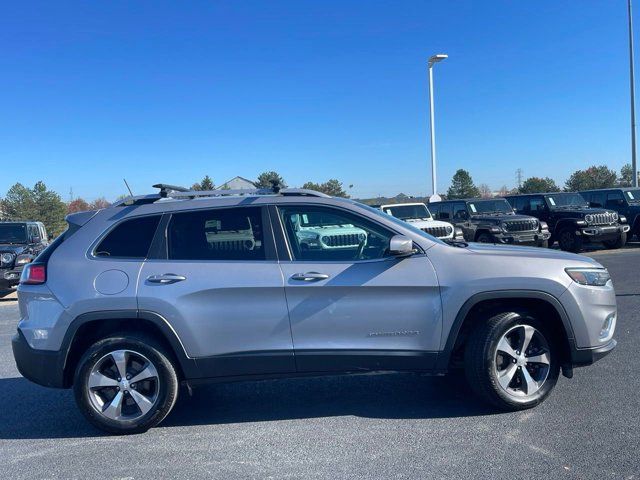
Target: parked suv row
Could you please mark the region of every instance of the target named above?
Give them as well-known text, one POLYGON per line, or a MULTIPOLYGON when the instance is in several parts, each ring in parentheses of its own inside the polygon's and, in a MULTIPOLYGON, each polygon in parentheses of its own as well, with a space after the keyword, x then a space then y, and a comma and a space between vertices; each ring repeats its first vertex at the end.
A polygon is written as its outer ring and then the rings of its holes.
POLYGON ((620 218, 625 218, 630 227, 629 236, 635 236, 640 240, 640 188, 613 188, 607 189, 584 191, 580 192, 581 194, 591 207, 598 208, 605 208, 617 212, 620 218))
POLYGON ((19 222, 0 222, 0 290, 8 289, 18 284, 22 271, 24 266, 32 261, 48 244, 47 234, 44 225, 40 222, 19 222))
POLYGON ((497 198, 495 199, 474 199, 445 201, 430 204, 431 209, 437 219, 449 221, 462 230, 465 240, 474 242, 487 243, 498 243, 547 247, 550 236, 546 223, 529 216, 515 214, 510 204, 505 199, 497 198))
POLYGON ((612 210, 591 207, 580 193, 549 193, 543 194, 518 195, 506 197, 517 213, 533 216, 546 223, 552 236, 550 243, 558 242, 561 249, 573 252, 580 252, 585 243, 602 243, 608 248, 619 248, 625 245, 630 228, 625 217, 612 210))
POLYGON ((480 397, 501 409, 514 410, 532 407, 546 399, 562 373, 571 378, 573 367, 592 363, 615 348, 616 298, 607 270, 591 258, 545 249, 514 249, 508 246, 444 242, 392 216, 353 201, 306 190, 194 192, 160 184, 161 193, 126 199, 109 208, 67 216, 69 228, 23 270, 18 293, 20 320, 12 344, 17 367, 24 376, 47 387, 73 388, 77 404, 90 423, 113 433, 141 432, 161 422, 175 405, 181 383, 191 386, 202 382, 281 377, 394 371, 439 374, 463 368, 470 385, 480 397), (354 238, 336 247, 329 238, 344 233, 354 238))

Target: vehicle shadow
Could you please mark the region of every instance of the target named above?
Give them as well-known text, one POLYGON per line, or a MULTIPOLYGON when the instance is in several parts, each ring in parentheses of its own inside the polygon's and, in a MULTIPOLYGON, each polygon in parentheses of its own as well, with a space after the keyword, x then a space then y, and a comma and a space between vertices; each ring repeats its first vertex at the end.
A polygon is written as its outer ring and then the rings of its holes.
MULTIPOLYGON (((183 389, 177 405, 161 426, 167 427, 255 422, 343 416, 392 419, 421 419, 474 416, 493 414, 498 412, 481 403, 468 389, 462 379, 443 377, 426 377, 410 374, 389 374, 291 379, 209 385, 195 388, 193 398, 183 389)), ((4 408, 0 409, 0 439, 28 439, 92 437, 105 435, 87 422, 77 409, 71 391, 43 388, 19 377, 0 379, 4 408)))
POLYGON ((15 292, 15 289, 12 289, 8 290, 0 290, 0 302, 3 302, 16 301, 15 295, 9 298, 6 298, 11 294, 15 292))

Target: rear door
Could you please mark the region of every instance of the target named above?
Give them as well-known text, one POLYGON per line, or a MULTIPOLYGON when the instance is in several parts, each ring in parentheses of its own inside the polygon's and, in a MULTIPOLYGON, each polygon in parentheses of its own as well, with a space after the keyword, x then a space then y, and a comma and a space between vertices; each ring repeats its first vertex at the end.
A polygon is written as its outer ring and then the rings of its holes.
POLYGON ((138 296, 139 310, 158 313, 167 320, 182 342, 189 357, 195 358, 203 377, 294 372, 295 368, 290 328, 281 271, 276 260, 273 240, 266 207, 243 207, 204 209, 172 214, 164 232, 165 246, 155 258, 145 261, 140 274, 138 296))
POLYGON ((427 370, 433 367, 440 341, 441 323, 439 288, 433 267, 425 253, 402 259, 388 256, 389 239, 396 233, 351 211, 335 207, 288 204, 271 210, 276 237, 284 248, 280 254, 298 371, 427 370))

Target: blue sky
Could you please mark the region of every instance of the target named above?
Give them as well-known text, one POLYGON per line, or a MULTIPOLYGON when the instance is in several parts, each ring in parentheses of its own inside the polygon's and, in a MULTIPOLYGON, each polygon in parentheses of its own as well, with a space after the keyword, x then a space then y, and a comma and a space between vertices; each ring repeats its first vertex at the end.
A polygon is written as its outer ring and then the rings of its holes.
POLYGON ((16 181, 30 185, 41 179, 68 199, 69 189, 86 199, 124 194, 123 176, 137 193, 149 192, 151 184, 161 181, 188 185, 209 173, 218 184, 236 175, 254 178, 263 170, 278 170, 292 186, 334 177, 352 186, 351 195, 361 197, 398 193, 421 194, 430 192, 426 60, 432 53, 445 52, 450 58, 436 67, 436 117, 440 191, 445 191, 456 168, 468 168, 477 184, 514 186, 516 168, 522 168, 525 176, 550 176, 563 183, 573 170, 603 163, 617 170, 630 161, 626 5, 625 0, 537 1, 294 1, 80 2, 2 2, 0 16, 0 197, 16 181))

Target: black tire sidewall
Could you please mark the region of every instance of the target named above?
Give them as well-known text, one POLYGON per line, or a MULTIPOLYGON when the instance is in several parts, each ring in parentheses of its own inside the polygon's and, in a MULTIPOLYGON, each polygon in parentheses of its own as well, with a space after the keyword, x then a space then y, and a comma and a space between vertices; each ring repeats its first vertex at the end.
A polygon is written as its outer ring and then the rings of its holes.
POLYGON ((561 249, 562 250, 576 253, 582 251, 582 239, 575 234, 570 228, 565 228, 559 233, 558 238, 558 242, 561 249), (572 240, 570 245, 563 241, 563 236, 568 235, 572 240))
POLYGON ((477 242, 482 243, 486 243, 488 244, 495 243, 494 239, 490 234, 486 233, 482 233, 477 237, 477 242))
POLYGON ((560 374, 560 349, 548 326, 525 312, 510 312, 497 315, 491 318, 487 325, 483 325, 473 333, 474 338, 469 340, 476 343, 476 347, 465 358, 465 368, 475 370, 475 374, 467 378, 472 382, 480 382, 480 384, 471 384, 472 389, 498 408, 509 410, 517 410, 531 408, 545 400, 556 384, 560 374), (531 397, 524 400, 510 395, 502 389, 497 379, 495 364, 495 354, 499 341, 508 330, 517 325, 529 325, 535 328, 545 337, 550 349, 550 365, 548 375, 542 387, 531 397))
POLYGON ((87 350, 80 360, 76 369, 73 388, 76 402, 84 416, 95 426, 110 433, 124 434, 133 433, 141 433, 158 424, 166 417, 176 402, 178 393, 178 380, 175 368, 161 347, 151 340, 132 336, 115 336, 98 341, 87 350), (91 404, 87 383, 92 368, 97 361, 110 352, 122 349, 127 349, 140 353, 149 359, 155 366, 159 377, 159 396, 153 408, 146 414, 138 419, 126 421, 117 421, 109 419, 99 414, 91 404))

